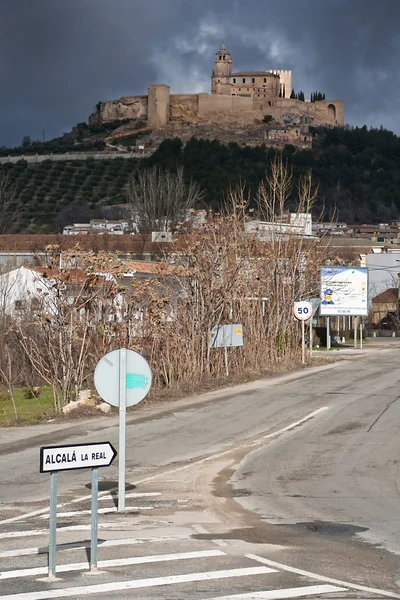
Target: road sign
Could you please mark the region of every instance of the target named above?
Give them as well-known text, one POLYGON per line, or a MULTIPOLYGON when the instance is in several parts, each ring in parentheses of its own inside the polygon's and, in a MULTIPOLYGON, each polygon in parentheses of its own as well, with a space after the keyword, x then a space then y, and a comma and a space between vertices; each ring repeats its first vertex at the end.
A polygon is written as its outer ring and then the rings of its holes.
POLYGON ((229 347, 238 347, 243 346, 243 324, 229 324, 227 325, 219 325, 215 327, 211 330, 211 336, 210 345, 212 348, 229 347))
POLYGON ((114 406, 120 406, 120 374, 121 352, 126 353, 126 375, 125 379, 126 393, 126 406, 128 407, 136 404, 143 400, 148 393, 150 389, 152 381, 152 373, 149 364, 143 356, 133 350, 117 349, 106 354, 98 363, 95 370, 94 381, 96 389, 100 396, 108 403, 114 406))
POLYGON ((115 449, 110 442, 97 442, 97 443, 60 446, 40 447, 40 473, 87 468, 94 468, 110 466, 117 454, 115 449))
POLYGON ((95 370, 94 379, 95 387, 99 394, 107 403, 119 407, 119 458, 118 495, 118 511, 125 511, 125 478, 126 446, 126 408, 136 404, 143 400, 150 390, 152 379, 152 373, 149 365, 144 357, 138 353, 124 348, 120 348, 106 354, 98 363, 95 370))
POLYGON ((312 316, 313 312, 313 307, 311 303, 307 301, 294 302, 293 313, 296 319, 300 321, 304 321, 308 319, 312 316))

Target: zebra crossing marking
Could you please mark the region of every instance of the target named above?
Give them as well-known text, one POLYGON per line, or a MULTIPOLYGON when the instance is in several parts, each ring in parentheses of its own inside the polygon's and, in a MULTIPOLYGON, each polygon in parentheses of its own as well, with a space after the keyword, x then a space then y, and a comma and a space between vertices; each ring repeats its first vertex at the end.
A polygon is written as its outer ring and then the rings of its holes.
POLYGON ((118 582, 76 587, 60 589, 56 589, 27 593, 15 594, 2 596, 0 600, 53 600, 57 598, 74 597, 88 596, 87 595, 147 588, 187 583, 244 577, 249 576, 263 575, 276 572, 276 570, 265 567, 251 567, 249 568, 244 568, 225 570, 190 573, 182 575, 172 575, 154 578, 140 579, 118 582))
MULTIPOLYGON (((204 551, 200 551, 159 555, 154 555, 114 559, 104 560, 98 562, 98 569, 113 567, 154 563, 184 560, 190 560, 196 558, 207 558, 221 556, 226 556, 224 552, 217 550, 208 550, 204 551)), ((0 580, 13 579, 32 576, 48 575, 48 566, 44 567, 39 567, 0 572, 0 580)), ((83 571, 88 569, 88 562, 74 563, 59 565, 57 567, 57 573, 62 573, 74 571, 83 571)))

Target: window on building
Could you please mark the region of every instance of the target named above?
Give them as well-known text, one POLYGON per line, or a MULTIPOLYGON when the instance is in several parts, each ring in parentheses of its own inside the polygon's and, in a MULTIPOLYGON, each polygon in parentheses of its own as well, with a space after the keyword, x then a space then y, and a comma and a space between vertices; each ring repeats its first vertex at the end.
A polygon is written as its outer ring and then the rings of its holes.
POLYGON ((219 60, 222 60, 222 56, 219 56, 219 60))
POLYGON ((236 81, 236 78, 233 78, 233 82, 235 85, 236 81))
POLYGON ((267 83, 267 79, 265 77, 264 79, 264 83, 267 83))
POLYGON ((246 83, 246 79, 244 77, 242 80, 243 83, 246 83))
POLYGON ((254 85, 255 81, 255 78, 252 78, 252 82, 254 85))
POLYGON ((225 60, 226 56, 227 55, 223 55, 223 60, 225 60))

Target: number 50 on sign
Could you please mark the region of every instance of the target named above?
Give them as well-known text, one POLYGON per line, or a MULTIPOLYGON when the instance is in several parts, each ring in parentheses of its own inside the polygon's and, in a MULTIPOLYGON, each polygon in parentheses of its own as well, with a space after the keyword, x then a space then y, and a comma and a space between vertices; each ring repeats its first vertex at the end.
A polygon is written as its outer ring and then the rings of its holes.
POLYGON ((294 302, 293 313, 297 320, 302 321, 308 320, 313 314, 312 303, 305 301, 294 302))

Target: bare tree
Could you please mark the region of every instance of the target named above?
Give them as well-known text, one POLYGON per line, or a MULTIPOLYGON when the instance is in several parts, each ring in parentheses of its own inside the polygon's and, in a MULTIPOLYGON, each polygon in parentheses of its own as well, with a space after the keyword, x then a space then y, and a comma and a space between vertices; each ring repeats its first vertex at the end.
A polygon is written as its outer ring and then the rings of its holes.
POLYGON ((20 201, 15 186, 11 183, 7 174, 0 174, 0 234, 5 233, 12 233, 19 226, 19 218, 22 212, 22 205, 20 201))
POLYGON ((147 170, 143 170, 130 177, 128 191, 128 196, 139 233, 149 233, 153 231, 163 231, 176 229, 179 223, 187 219, 188 211, 192 208, 202 199, 203 195, 197 183, 192 181, 187 184, 184 179, 183 168, 179 168, 175 174, 156 167, 147 170))

